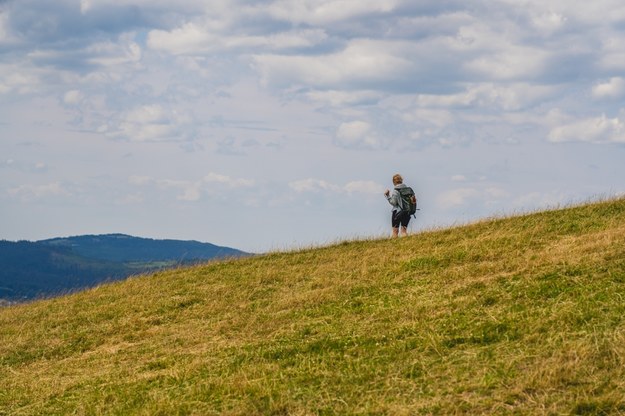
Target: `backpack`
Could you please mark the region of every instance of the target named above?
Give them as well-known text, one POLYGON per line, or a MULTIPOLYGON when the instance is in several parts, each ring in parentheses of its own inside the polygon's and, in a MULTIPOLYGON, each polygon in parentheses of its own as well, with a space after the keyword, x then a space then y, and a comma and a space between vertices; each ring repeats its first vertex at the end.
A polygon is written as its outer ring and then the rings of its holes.
POLYGON ((417 208, 417 201, 416 196, 412 188, 408 187, 404 187, 402 188, 396 189, 399 193, 402 200, 403 211, 407 211, 411 215, 415 215, 417 208))

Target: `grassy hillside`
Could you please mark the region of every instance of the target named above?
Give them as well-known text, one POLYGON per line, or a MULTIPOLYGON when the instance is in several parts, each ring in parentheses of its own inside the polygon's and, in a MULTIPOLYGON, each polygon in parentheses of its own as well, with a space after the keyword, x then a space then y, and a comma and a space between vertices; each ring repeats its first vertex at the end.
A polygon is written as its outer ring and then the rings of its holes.
POLYGON ((625 199, 621 199, 419 234, 403 239, 347 242, 328 247, 214 263, 138 277, 70 296, 0 309, 0 414, 21 415, 43 414, 250 415, 375 414, 386 415, 451 414, 625 414, 625 199))

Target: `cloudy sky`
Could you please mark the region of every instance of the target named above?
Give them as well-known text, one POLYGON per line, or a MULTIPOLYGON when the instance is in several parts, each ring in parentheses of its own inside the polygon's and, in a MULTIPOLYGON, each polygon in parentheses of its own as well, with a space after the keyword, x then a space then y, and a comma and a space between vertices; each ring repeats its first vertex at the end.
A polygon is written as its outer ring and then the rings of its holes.
POLYGON ((390 207, 382 195, 397 171, 417 191, 422 209, 411 230, 456 224, 494 215, 504 215, 622 194, 625 190, 625 8, 622 0, 187 0, 0 0, 0 240, 34 240, 59 236, 118 232, 153 238, 194 239, 256 252, 331 243, 345 239, 382 236, 390 232, 390 207))

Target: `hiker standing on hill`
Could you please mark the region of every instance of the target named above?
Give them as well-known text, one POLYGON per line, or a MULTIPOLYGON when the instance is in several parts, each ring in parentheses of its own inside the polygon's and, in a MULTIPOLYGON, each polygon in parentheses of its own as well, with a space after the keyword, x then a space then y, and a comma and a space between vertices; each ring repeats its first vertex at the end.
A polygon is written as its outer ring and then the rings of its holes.
POLYGON ((401 225, 401 232, 402 236, 407 236, 407 229, 411 216, 416 212, 416 198, 412 189, 404 184, 402 176, 396 173, 393 177, 394 188, 392 192, 388 189, 383 193, 393 208, 392 213, 392 237, 398 237, 399 233, 399 228, 401 225))

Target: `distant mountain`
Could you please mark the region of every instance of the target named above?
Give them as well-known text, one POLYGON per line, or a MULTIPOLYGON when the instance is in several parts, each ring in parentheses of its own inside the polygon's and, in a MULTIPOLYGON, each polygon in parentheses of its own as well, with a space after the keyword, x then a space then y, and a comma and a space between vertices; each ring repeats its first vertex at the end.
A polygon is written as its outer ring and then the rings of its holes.
POLYGON ((245 256, 249 254, 236 249, 196 241, 158 240, 135 237, 122 234, 111 234, 107 235, 90 235, 51 239, 34 242, 25 241, 13 242, 0 240, 0 306, 7 303, 57 295, 93 286, 106 281, 123 279, 131 275, 184 264, 190 264, 218 258, 245 256))
POLYGON ((47 246, 69 248, 75 253, 83 257, 94 259, 117 262, 145 262, 172 261, 205 260, 217 258, 242 256, 247 253, 231 248, 218 246, 213 244, 194 241, 167 240, 159 240, 129 236, 124 234, 108 234, 106 235, 89 235, 43 240, 37 242, 47 246))

